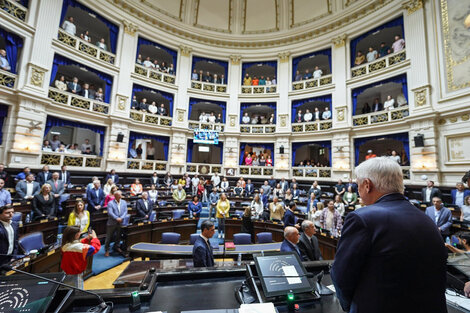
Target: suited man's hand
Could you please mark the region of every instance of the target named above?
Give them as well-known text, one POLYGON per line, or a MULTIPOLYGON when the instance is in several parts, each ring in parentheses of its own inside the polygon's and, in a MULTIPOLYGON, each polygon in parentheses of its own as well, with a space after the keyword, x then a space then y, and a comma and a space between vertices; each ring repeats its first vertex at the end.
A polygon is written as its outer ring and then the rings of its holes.
POLYGON ((119 223, 121 223, 123 219, 122 218, 118 218, 115 220, 119 223))
POLYGON ((298 229, 300 229, 300 225, 298 224, 297 224, 294 226, 298 229))
POLYGON ((145 219, 148 219, 148 215, 145 215, 145 219))
POLYGON ((101 207, 100 205, 97 205, 96 204, 95 209, 99 210, 101 207))
POLYGON ((57 198, 61 195, 58 194, 54 194, 54 197, 57 198))

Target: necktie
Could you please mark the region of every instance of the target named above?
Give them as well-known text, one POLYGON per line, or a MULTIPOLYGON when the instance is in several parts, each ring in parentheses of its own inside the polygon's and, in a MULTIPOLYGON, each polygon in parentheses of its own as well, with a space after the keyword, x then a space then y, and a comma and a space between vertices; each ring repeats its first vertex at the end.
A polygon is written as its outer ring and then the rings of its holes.
POLYGON ((315 246, 314 247, 313 237, 310 239, 310 243, 313 249, 315 246))
POLYGON ((58 184, 56 180, 54 184, 56 189, 58 188, 58 184))

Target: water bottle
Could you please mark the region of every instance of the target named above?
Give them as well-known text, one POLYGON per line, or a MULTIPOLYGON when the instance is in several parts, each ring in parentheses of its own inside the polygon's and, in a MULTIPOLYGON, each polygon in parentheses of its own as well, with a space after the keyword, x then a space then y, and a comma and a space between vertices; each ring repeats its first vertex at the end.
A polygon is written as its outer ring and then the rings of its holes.
POLYGON ((449 236, 447 236, 446 239, 446 244, 449 244, 450 246, 451 242, 449 236))
POLYGON ((242 256, 241 252, 240 254, 239 252, 237 260, 237 265, 240 266, 241 266, 242 256))
POLYGON ((59 234, 58 233, 57 238, 56 246, 60 247, 62 244, 62 240, 63 234, 59 234))
POLYGON ((27 214, 26 218, 25 219, 25 223, 27 224, 31 222, 31 218, 30 214, 27 214))

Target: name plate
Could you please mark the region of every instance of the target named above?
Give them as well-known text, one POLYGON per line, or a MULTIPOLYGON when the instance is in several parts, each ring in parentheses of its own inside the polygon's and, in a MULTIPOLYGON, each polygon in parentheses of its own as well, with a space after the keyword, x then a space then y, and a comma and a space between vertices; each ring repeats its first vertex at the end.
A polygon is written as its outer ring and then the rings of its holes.
POLYGON ((5 273, 6 276, 11 276, 9 275, 15 274, 15 271, 12 270, 5 273))
POLYGON ((139 223, 136 225, 140 226, 144 225, 144 223, 139 223))
POLYGON ((160 221, 162 222, 167 222, 168 220, 167 219, 163 219, 163 220, 160 221))
POLYGON ((105 214, 109 212, 107 210, 103 210, 103 214, 104 212, 105 214))
POLYGON ((273 224, 278 224, 278 222, 274 221, 273 220, 273 224))
POLYGON ((22 204, 20 202, 16 202, 11 204, 14 206, 18 206, 22 204))
POLYGON ((76 198, 76 201, 82 201, 82 198, 76 198))
POLYGON ((186 217, 184 218, 182 219, 184 220, 188 220, 190 219, 186 217))
POLYGON ((44 223, 48 222, 48 219, 44 219, 40 220, 40 223, 44 223))
POLYGON ((133 209, 129 207, 128 206, 127 210, 130 211, 133 209))
POLYGON ((55 250, 52 250, 48 252, 47 255, 48 256, 49 256, 55 253, 55 250))

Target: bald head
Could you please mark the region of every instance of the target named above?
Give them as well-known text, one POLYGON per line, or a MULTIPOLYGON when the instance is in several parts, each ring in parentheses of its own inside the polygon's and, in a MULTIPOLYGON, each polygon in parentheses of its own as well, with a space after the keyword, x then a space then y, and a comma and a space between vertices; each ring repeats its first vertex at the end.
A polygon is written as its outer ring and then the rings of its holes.
POLYGON ((287 226, 284 230, 284 238, 295 244, 297 244, 299 241, 299 234, 298 230, 294 227, 290 226, 287 226))

